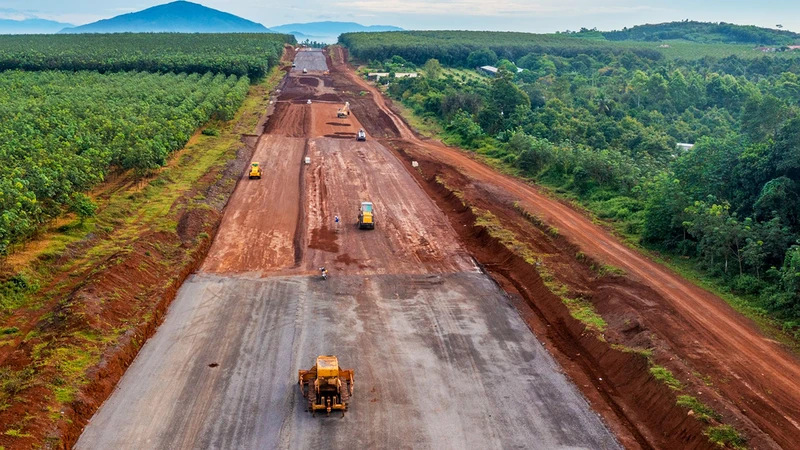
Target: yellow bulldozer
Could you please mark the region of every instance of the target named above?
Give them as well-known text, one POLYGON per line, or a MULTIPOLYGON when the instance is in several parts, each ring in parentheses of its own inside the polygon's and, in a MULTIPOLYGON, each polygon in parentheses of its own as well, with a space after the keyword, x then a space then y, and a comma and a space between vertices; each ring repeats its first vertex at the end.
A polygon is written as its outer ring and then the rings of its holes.
POLYGON ((261 179, 262 175, 262 170, 260 166, 259 162, 252 162, 251 165, 249 175, 249 179, 255 179, 253 178, 261 179))
POLYGON ((349 102, 345 102, 344 106, 338 109, 337 114, 337 118, 348 118, 350 114, 350 106, 349 102))
POLYGON ((347 409, 349 400, 354 391, 354 371, 350 369, 343 369, 339 367, 337 356, 318 356, 314 367, 308 370, 299 370, 299 385, 302 393, 308 402, 307 410, 315 415, 317 411, 324 410, 329 415, 332 410, 341 410, 343 415, 347 409))
POLYGON ((362 202, 359 210, 358 221, 358 225, 359 229, 375 229, 375 217, 373 205, 371 202, 362 202))

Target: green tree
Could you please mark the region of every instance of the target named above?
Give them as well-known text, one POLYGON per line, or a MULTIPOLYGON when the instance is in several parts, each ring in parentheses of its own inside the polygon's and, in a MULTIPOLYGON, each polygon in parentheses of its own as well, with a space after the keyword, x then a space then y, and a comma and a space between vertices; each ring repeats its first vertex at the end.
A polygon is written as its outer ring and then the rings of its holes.
POLYGON ((553 161, 555 151, 553 144, 546 140, 530 136, 521 131, 516 131, 509 140, 508 145, 510 152, 516 156, 515 166, 534 176, 536 175, 553 161))
POLYGON ((519 106, 530 108, 530 100, 526 93, 513 83, 514 74, 504 69, 500 69, 492 82, 490 90, 490 98, 492 103, 503 115, 512 113, 519 106))
POLYGON ((471 115, 463 111, 458 111, 450 122, 447 128, 461 137, 463 143, 468 146, 473 145, 476 139, 483 135, 483 131, 480 126, 473 119, 471 115))
POLYGON ((477 50, 470 53, 467 58, 467 65, 470 67, 479 67, 489 65, 495 65, 498 60, 497 54, 493 51, 487 48, 483 48, 478 50, 477 50))
POLYGON ((94 216, 98 206, 86 195, 82 193, 76 193, 72 195, 70 207, 70 211, 74 212, 79 218, 81 224, 86 219, 94 216))
POLYGON ((423 69, 427 77, 432 80, 436 80, 440 78, 443 72, 443 69, 440 63, 437 59, 429 59, 425 64, 423 69))

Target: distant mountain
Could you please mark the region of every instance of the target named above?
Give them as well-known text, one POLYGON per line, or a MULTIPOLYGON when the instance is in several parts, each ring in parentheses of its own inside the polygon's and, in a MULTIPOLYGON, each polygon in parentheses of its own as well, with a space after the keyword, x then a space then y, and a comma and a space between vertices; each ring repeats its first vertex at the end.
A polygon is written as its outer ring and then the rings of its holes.
POLYGON ((75 26, 71 24, 35 18, 20 20, 0 19, 0 34, 50 34, 55 33, 64 28, 75 26))
MULTIPOLYGON (((641 25, 616 31, 601 32, 606 39, 616 41, 626 40, 643 41, 678 40, 684 40, 701 43, 734 43, 760 45, 788 45, 800 42, 800 34, 785 30, 758 27, 747 25, 736 25, 723 22, 715 23, 688 21, 641 25)), ((597 30, 584 30, 581 31, 591 33, 597 30)))
POLYGON ((382 25, 366 26, 352 22, 338 22, 326 21, 324 22, 298 23, 282 25, 270 28, 275 32, 289 34, 293 34, 298 41, 302 41, 306 39, 324 42, 336 42, 340 34, 351 32, 368 32, 391 31, 402 31, 403 29, 398 27, 382 25))
POLYGON ((59 33, 110 33, 133 32, 166 32, 199 33, 266 33, 271 31, 262 25, 231 14, 186 1, 177 1, 149 8, 138 12, 130 13, 72 28, 63 29, 59 33))

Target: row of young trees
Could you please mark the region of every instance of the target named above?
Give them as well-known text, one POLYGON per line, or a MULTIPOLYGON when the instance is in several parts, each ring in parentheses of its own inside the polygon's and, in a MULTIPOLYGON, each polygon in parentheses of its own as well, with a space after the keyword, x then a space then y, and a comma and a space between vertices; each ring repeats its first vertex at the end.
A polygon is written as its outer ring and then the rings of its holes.
POLYGON ((60 215, 66 207, 84 216, 93 214, 93 205, 84 193, 104 179, 111 167, 135 170, 140 176, 163 165, 170 153, 183 147, 197 128, 211 119, 232 119, 249 90, 249 78, 220 74, 152 74, 141 72, 102 74, 95 72, 35 72, 7 71, 0 74, 0 212, 0 255, 5 254, 11 244, 28 238, 45 222, 60 215))
MULTIPOLYGON (((745 76, 714 72, 711 68, 731 64, 731 60, 657 61, 628 54, 578 55, 569 57, 533 52, 516 60, 523 72, 516 74, 516 65, 499 59, 500 74, 493 78, 478 78, 461 73, 391 81, 388 92, 421 114, 441 122, 450 141, 506 162, 539 181, 573 192, 605 218, 619 222, 627 232, 641 237, 643 243, 656 249, 696 258, 698 266, 794 327, 800 325, 800 87, 800 69, 779 63, 786 71, 765 70, 745 76), (678 141, 697 144, 687 152, 677 148, 678 141)), ((386 53, 386 64, 402 64, 402 58, 386 53)), ((494 50, 484 48, 481 53, 496 58, 494 50)))
POLYGON ((279 62, 285 44, 294 44, 296 39, 292 35, 272 34, 242 34, 132 33, 128 34, 25 35, 0 36, 0 71, 12 69, 33 70, 94 70, 102 72, 128 71, 205 73, 209 72, 248 77, 255 79, 262 77, 279 62))

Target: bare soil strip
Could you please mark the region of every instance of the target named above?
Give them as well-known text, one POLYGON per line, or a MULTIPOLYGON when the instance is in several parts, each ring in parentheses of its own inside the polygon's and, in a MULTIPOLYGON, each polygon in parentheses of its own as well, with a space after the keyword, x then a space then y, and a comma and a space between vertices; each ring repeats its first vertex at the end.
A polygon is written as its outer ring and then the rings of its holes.
POLYGON ((310 142, 310 155, 313 161, 307 170, 308 226, 310 240, 304 265, 310 272, 324 265, 336 273, 378 274, 383 273, 440 273, 476 270, 471 258, 459 245, 447 219, 419 187, 400 162, 384 147, 374 141, 361 142, 322 138, 310 142), (377 230, 359 230, 356 225, 360 201, 373 201, 376 213, 377 230), (340 223, 335 223, 335 216, 340 216, 340 223))
POLYGON ((301 195, 299 191, 301 164, 305 150, 306 140, 301 138, 290 138, 273 135, 264 135, 259 140, 253 161, 259 161, 263 170, 263 179, 250 180, 247 173, 242 173, 240 184, 227 207, 221 226, 207 257, 200 270, 212 273, 261 273, 266 271, 290 268, 295 264, 294 236, 301 207, 301 195))

